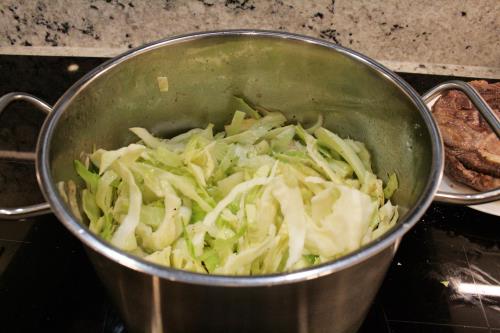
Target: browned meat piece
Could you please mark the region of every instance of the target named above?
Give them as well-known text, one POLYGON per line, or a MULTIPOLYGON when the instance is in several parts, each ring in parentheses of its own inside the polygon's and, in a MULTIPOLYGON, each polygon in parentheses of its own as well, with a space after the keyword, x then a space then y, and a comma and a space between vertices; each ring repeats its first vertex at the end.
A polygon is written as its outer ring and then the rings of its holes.
MULTIPOLYGON (((500 141, 491 130, 486 122, 465 95, 458 91, 448 91, 435 104, 432 111, 441 131, 446 150, 445 172, 454 179, 477 190, 484 191, 500 187, 500 141)), ((500 83, 489 84, 485 81, 474 81, 469 82, 481 95, 490 106, 496 114, 500 116, 500 83)))
POLYGON ((464 165, 456 156, 453 151, 447 151, 445 154, 445 173, 452 178, 460 182, 473 188, 481 191, 485 191, 490 189, 494 189, 500 186, 500 178, 494 177, 487 174, 481 173, 473 170, 464 166, 464 165))

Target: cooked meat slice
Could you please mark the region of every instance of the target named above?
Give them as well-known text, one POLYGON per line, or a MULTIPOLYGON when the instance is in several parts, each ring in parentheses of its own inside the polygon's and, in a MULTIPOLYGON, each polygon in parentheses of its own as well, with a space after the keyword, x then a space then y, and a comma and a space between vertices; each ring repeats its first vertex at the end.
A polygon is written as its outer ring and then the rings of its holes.
MULTIPOLYGON (((492 131, 487 123, 464 94, 458 91, 449 91, 442 96, 433 107, 433 114, 439 126, 445 144, 446 166, 445 170, 454 179, 479 190, 489 190, 500 187, 500 141, 492 131)), ((500 116, 500 83, 489 84, 485 81, 474 81, 469 82, 481 95, 490 106, 496 114, 500 116)))
POLYGON ((465 185, 469 186, 479 191, 485 191, 493 189, 500 187, 500 178, 495 177, 466 168, 456 157, 454 153, 446 152, 445 157, 445 173, 449 176, 461 183, 465 185))
POLYGON ((479 172, 491 175, 496 177, 500 177, 500 154, 495 154, 491 153, 484 149, 479 148, 477 151, 469 151, 461 152, 456 154, 456 158, 469 169, 478 171, 479 172))

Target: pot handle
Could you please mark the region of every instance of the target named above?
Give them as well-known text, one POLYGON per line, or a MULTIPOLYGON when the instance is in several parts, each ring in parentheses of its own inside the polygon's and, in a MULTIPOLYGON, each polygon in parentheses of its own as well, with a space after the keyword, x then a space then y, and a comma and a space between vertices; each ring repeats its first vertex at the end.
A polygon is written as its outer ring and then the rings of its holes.
MULTIPOLYGON (((446 90, 455 89, 462 91, 472 102, 477 109, 487 122, 495 134, 500 138, 500 120, 497 116, 480 95, 474 88, 465 82, 456 80, 452 80, 443 83, 427 91, 422 97, 425 103, 428 103, 441 94, 446 90)), ((439 189, 435 195, 434 200, 447 203, 472 205, 496 201, 500 199, 500 188, 493 190, 471 194, 461 194, 439 191, 439 189)))
MULTIPOLYGON (((23 218, 45 214, 50 212, 50 205, 47 203, 37 204, 28 206, 11 208, 4 208, 0 207, 0 219, 16 219, 23 218)), ((8 105, 12 102, 17 101, 26 101, 33 105, 46 114, 48 114, 52 111, 52 107, 42 100, 30 94, 19 92, 11 92, 13 93, 8 93, 0 97, 0 116, 8 105)), ((32 153, 9 151, 0 151, 0 159, 23 160, 36 160, 36 154, 32 153)))

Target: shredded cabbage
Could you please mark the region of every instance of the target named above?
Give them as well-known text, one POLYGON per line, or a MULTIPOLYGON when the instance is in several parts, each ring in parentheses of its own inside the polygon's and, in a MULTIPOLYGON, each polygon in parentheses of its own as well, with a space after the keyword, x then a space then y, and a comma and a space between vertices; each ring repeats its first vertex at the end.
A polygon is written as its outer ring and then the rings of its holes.
MULTIPOLYGON (((130 128, 140 142, 115 150, 98 150, 90 155, 91 166, 75 160, 75 168, 86 186, 79 194, 82 209, 89 222, 89 229, 115 246, 157 264, 203 273, 250 275, 285 272, 327 262, 353 251, 381 235, 395 225, 398 218, 397 208, 389 199, 398 188, 397 175, 391 174, 386 185, 372 172, 369 152, 363 143, 341 137, 322 127, 322 116, 313 127, 306 130, 300 125, 289 125, 282 113, 252 108, 241 99, 237 99, 239 109, 223 132, 213 135, 213 124, 204 129, 194 129, 170 139, 157 138, 143 128, 130 128)), ((72 211, 76 209, 74 185, 70 183, 72 211)))

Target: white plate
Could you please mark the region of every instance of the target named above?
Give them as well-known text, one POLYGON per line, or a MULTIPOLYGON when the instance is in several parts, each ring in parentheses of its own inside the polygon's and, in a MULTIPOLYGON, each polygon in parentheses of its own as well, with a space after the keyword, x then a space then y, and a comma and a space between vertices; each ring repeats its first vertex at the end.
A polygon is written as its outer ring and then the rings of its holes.
MULTIPOLYGON (((466 186, 461 184, 450 178, 445 174, 439 186, 439 191, 449 192, 454 193, 476 193, 478 192, 466 186)), ((498 216, 500 216, 500 200, 491 203, 469 206, 470 208, 486 213, 498 216)), ((436 97, 427 104, 430 110, 439 97, 436 97)))

